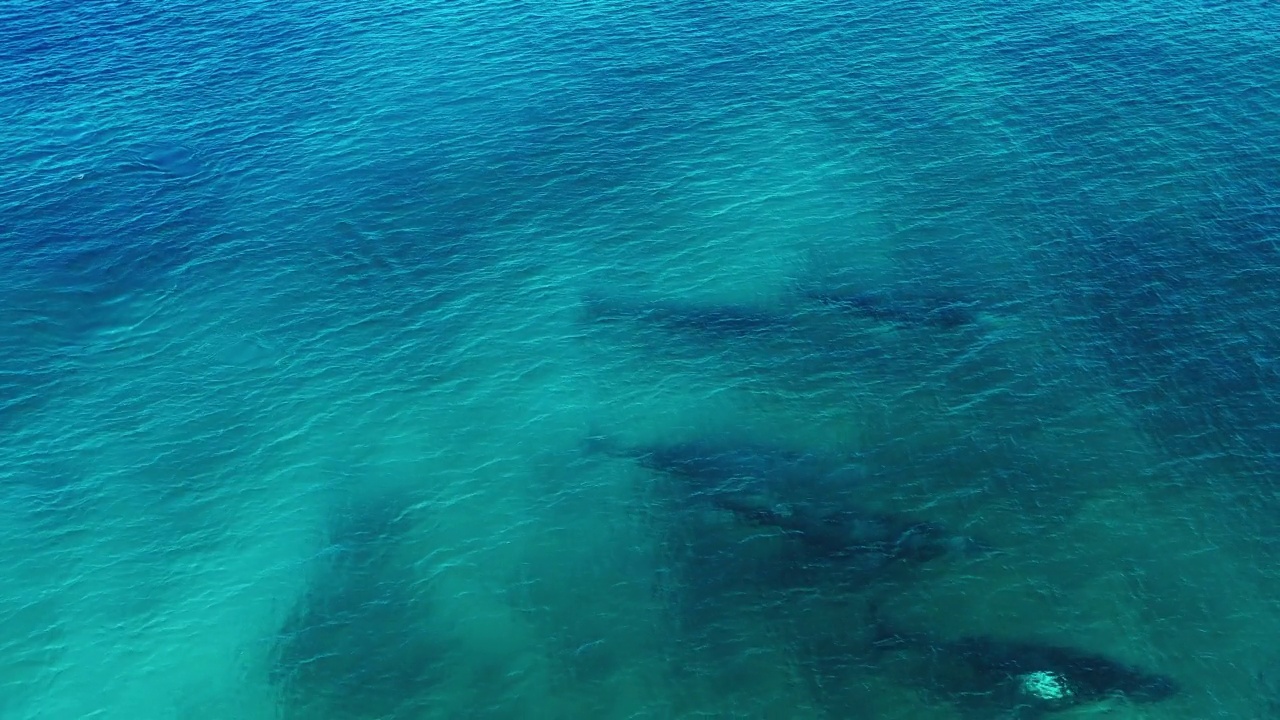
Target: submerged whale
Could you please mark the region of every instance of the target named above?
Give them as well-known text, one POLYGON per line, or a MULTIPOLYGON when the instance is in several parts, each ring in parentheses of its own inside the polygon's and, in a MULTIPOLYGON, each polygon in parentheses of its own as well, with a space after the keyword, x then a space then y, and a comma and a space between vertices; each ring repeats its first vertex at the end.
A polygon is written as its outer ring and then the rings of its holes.
POLYGON ((858 292, 810 291, 806 295, 811 299, 853 315, 902 327, 923 327, 950 330, 978 322, 979 315, 973 304, 948 295, 912 295, 908 297, 900 297, 884 292, 858 292))
POLYGON ((759 497, 728 492, 712 494, 712 503, 746 521, 758 525, 776 528, 791 535, 823 557, 857 559, 860 566, 873 568, 899 561, 922 563, 944 556, 973 557, 991 553, 990 548, 974 539, 953 533, 938 523, 917 520, 900 514, 848 508, 826 510, 803 502, 771 504, 759 497))
POLYGON ((1172 697, 1179 692, 1179 683, 1169 676, 1151 672, 1100 654, 1074 648, 1028 641, 1011 641, 988 636, 971 636, 947 641, 926 634, 901 632, 886 625, 872 607, 876 628, 876 652, 898 651, 910 654, 913 679, 974 717, 1036 718, 1048 713, 1119 699, 1140 703, 1156 703, 1172 697))
POLYGON ((742 522, 778 530, 792 537, 819 558, 848 560, 865 569, 876 569, 898 561, 925 562, 947 555, 974 557, 990 553, 992 549, 974 539, 952 533, 939 524, 896 513, 870 510, 838 499, 835 486, 843 477, 848 482, 847 469, 831 469, 832 463, 816 456, 752 444, 723 444, 695 442, 643 447, 626 447, 596 436, 589 446, 612 456, 629 458, 644 467, 681 479, 690 500, 728 511, 742 522))
POLYGON ((745 305, 729 305, 701 304, 668 300, 641 300, 593 294, 584 296, 583 303, 590 318, 598 322, 623 321, 634 321, 666 327, 678 331, 693 331, 714 336, 737 337, 786 333, 795 329, 795 323, 788 316, 745 305))

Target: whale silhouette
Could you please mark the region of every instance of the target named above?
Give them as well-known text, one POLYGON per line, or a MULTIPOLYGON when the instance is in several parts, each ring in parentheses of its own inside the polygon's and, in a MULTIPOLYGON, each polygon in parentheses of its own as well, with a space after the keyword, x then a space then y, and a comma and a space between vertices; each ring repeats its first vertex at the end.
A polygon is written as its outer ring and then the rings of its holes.
POLYGON ((886 624, 873 604, 872 613, 876 631, 874 645, 878 652, 902 651, 911 655, 912 679, 973 717, 1037 718, 1045 714, 1116 699, 1139 703, 1156 703, 1172 697, 1180 691, 1178 682, 1167 675, 1151 672, 1103 655, 1076 648, 1029 641, 1007 640, 990 636, 969 636, 947 641, 928 634, 903 632, 886 624))
POLYGON ((899 561, 919 564, 944 556, 978 557, 993 552, 990 547, 974 539, 955 534, 939 524, 896 513, 872 510, 833 496, 831 484, 850 481, 846 470, 830 470, 831 462, 815 455, 744 443, 695 442, 648 446, 624 446, 598 435, 589 441, 589 448, 609 455, 631 459, 644 467, 682 480, 687 499, 727 511, 744 523, 777 529, 792 537, 819 558, 850 560, 864 569, 877 569, 899 561))
POLYGON ((889 323, 901 327, 922 327, 949 330, 976 323, 980 317, 973 304, 958 298, 945 295, 913 295, 909 297, 900 297, 884 292, 857 292, 811 291, 806 294, 811 299, 850 314, 879 322, 889 323))
POLYGON ((702 304, 671 300, 633 299, 595 294, 583 296, 583 303, 589 317, 597 322, 633 321, 667 328, 677 331, 690 331, 712 336, 735 337, 784 334, 796 330, 794 321, 786 315, 744 305, 702 304))

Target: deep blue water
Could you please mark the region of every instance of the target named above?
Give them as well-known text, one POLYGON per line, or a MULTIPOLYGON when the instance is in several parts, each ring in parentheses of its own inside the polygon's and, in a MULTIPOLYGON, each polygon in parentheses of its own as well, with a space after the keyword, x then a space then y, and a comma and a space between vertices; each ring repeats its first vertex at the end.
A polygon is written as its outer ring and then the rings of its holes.
POLYGON ((1009 716, 997 698, 966 707, 920 666, 875 651, 874 628, 884 620, 944 639, 972 635, 1073 646, 1177 679, 1178 693, 1157 703, 1107 702, 1115 716, 1267 719, 1280 713, 1280 249, 1280 7, 1271 2, 777 2, 179 3, 15 0, 0 4, 0 718, 91 718, 940 718, 1009 716), (995 551, 878 564, 840 551, 842 519, 867 511, 929 523, 995 551))

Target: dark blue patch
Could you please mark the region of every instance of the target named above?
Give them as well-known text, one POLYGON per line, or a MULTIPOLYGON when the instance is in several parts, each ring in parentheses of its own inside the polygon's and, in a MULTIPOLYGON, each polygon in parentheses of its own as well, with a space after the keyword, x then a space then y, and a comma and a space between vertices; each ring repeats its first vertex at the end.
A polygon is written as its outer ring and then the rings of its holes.
POLYGON ((125 169, 137 169, 159 173, 174 178, 190 178, 204 171, 204 165, 194 150, 181 144, 173 143, 154 143, 138 149, 132 162, 125 165, 125 169))

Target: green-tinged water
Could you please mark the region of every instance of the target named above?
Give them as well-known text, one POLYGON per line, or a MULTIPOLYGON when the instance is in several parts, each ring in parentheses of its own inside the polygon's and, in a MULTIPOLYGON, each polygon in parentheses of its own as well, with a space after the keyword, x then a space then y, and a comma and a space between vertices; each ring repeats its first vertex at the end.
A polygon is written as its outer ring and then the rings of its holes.
POLYGON ((922 634, 1072 646, 1177 682, 1172 697, 1111 699, 1055 711, 1059 717, 1268 718, 1280 713, 1280 623, 1276 486, 1280 328, 1276 247, 1277 9, 1265 4, 828 4, 304 3, 295 7, 94 3, 0 5, 0 218, 0 718, 372 720, 557 718, 966 719, 1021 716, 962 663, 945 679, 883 644, 883 624, 922 634), (865 539, 900 520, 983 552, 916 553, 919 536, 865 539), (972 688, 967 700, 943 693, 944 680, 972 688))

